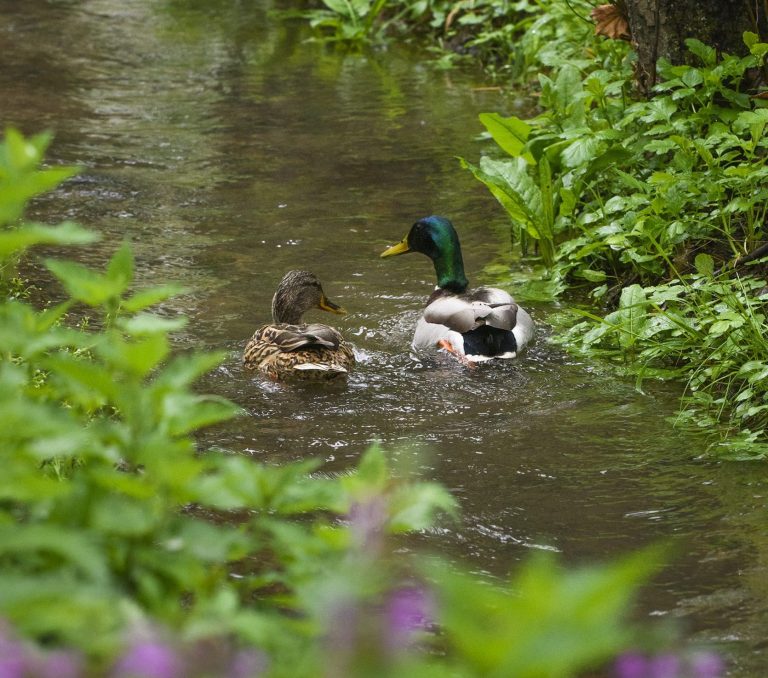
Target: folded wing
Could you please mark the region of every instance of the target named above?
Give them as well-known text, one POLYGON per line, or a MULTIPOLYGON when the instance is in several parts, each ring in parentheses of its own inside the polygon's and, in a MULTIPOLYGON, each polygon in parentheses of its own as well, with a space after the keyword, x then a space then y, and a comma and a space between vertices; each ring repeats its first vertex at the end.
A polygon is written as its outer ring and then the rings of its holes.
POLYGON ((440 296, 429 304, 424 311, 424 319, 429 323, 440 324, 462 334, 473 330, 485 325, 503 330, 512 330, 517 322, 518 307, 510 295, 502 290, 494 288, 479 288, 470 295, 456 296, 440 296))
POLYGON ((334 350, 338 348, 342 340, 340 333, 327 325, 316 324, 299 326, 291 325, 280 325, 272 327, 268 340, 281 351, 288 352, 315 347, 322 347, 334 350))

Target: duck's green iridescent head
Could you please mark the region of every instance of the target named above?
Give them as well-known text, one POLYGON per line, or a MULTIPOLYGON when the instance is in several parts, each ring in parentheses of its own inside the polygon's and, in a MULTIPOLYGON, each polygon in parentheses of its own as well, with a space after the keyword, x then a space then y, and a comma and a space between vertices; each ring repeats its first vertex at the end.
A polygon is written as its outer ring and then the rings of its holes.
POLYGON ((419 220, 413 226, 405 238, 399 243, 387 249, 380 255, 382 258, 411 252, 420 252, 433 260, 439 287, 455 292, 463 292, 469 285, 464 273, 463 262, 458 236, 451 222, 446 218, 439 216, 430 216, 419 220))

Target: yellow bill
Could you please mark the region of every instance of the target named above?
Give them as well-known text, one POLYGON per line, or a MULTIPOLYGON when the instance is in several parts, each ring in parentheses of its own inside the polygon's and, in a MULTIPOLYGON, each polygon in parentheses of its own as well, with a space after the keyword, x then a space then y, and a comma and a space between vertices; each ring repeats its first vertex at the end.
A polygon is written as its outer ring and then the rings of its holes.
POLYGON ((397 255, 406 253, 410 251, 408 243, 407 235, 403 240, 396 244, 390 247, 381 253, 380 257, 384 258, 397 255))
POLYGON ((318 304, 318 308, 325 311, 333 313, 343 315, 348 313, 344 308, 339 306, 333 302, 323 295, 320 300, 318 304))

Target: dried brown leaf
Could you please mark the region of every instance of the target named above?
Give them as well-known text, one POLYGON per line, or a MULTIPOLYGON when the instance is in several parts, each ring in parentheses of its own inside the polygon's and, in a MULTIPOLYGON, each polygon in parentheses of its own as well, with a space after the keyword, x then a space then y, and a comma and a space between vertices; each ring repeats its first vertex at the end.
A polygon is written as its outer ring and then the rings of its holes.
POLYGON ((611 39, 617 39, 630 40, 630 31, 628 21, 621 8, 614 4, 605 4, 595 7, 591 12, 591 16, 595 23, 595 33, 598 35, 603 35, 611 39))

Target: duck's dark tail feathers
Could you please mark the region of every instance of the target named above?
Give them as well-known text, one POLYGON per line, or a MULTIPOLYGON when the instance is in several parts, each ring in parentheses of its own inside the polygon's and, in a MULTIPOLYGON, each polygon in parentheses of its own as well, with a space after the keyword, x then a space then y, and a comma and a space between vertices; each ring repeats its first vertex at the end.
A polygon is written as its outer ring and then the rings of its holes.
POLYGON ((492 357, 510 353, 514 355, 517 351, 517 343, 513 331, 500 329, 486 325, 481 326, 462 334, 464 341, 464 353, 468 356, 475 355, 492 357))

